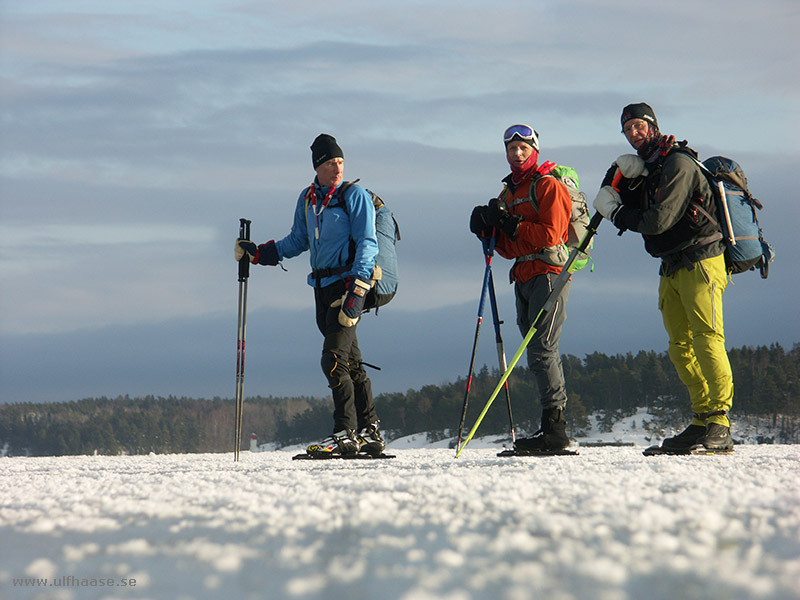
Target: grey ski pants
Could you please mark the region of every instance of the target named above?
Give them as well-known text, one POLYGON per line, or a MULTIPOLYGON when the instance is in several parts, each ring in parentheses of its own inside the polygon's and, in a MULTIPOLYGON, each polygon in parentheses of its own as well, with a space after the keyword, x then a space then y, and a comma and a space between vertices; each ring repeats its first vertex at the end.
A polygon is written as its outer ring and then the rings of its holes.
MULTIPOLYGON (((540 394, 540 401, 543 409, 564 409, 567 402, 566 388, 559 348, 562 327, 566 319, 566 306, 571 282, 567 282, 560 294, 552 311, 533 336, 527 348, 527 356, 528 366, 536 379, 540 394)), ((515 283, 517 323, 524 338, 552 290, 552 285, 556 278, 556 274, 549 273, 539 275, 528 281, 515 283)))

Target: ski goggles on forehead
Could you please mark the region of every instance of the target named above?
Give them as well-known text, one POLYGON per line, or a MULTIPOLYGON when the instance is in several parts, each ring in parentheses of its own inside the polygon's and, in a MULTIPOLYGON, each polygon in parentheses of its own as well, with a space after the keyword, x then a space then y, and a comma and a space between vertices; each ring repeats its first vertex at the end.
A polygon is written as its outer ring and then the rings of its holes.
POLYGON ((516 138, 529 143, 534 147, 538 149, 538 136, 537 132, 527 125, 521 124, 516 124, 507 129, 504 134, 504 142, 508 143, 512 141, 516 138))

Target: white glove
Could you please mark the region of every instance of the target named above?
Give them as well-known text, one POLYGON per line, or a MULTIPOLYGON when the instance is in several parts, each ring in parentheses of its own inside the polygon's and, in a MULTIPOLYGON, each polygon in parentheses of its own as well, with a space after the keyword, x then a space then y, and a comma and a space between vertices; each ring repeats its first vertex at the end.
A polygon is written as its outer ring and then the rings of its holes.
POLYGON ((237 239, 235 245, 235 251, 234 253, 236 262, 239 262, 246 255, 249 261, 252 263, 258 250, 256 244, 248 240, 237 239))
POLYGON ((633 179, 643 175, 647 175, 648 173, 644 160, 637 155, 633 154, 625 154, 618 157, 615 162, 617 165, 624 178, 629 179, 633 179))
POLYGON ((621 206, 621 200, 618 192, 608 185, 602 187, 599 191, 593 203, 595 210, 601 214, 607 219, 613 222, 614 215, 621 206))

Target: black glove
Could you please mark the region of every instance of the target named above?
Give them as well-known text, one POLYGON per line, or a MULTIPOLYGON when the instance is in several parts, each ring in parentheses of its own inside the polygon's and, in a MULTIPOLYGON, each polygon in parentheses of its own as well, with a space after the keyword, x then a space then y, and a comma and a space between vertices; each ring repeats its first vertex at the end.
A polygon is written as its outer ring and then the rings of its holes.
POLYGON ((277 266, 280 260, 274 240, 270 240, 269 242, 259 245, 258 250, 258 254, 255 261, 262 265, 277 266))
POLYGON ((485 204, 474 208, 470 218, 470 231, 476 235, 479 239, 490 238, 492 234, 492 228, 487 222, 486 217, 488 208, 485 204))
POLYGON ((499 198, 495 198, 489 201, 486 216, 487 223, 492 227, 500 229, 511 241, 515 241, 520 222, 523 220, 520 216, 510 214, 504 201, 499 198))

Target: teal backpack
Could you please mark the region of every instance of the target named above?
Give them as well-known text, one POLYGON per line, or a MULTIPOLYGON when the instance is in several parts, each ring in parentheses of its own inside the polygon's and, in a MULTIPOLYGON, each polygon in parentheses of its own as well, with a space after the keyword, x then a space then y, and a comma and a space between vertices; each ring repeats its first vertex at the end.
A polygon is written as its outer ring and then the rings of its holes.
POLYGON ((774 260, 775 250, 765 239, 755 211, 763 208, 761 202, 752 196, 748 188, 747 179, 740 165, 733 160, 722 156, 714 156, 702 162, 695 160, 700 170, 707 178, 714 194, 717 209, 715 215, 707 215, 712 221, 720 223, 725 243, 725 255, 727 268, 734 274, 757 269, 765 280, 768 276, 769 264, 774 260))

